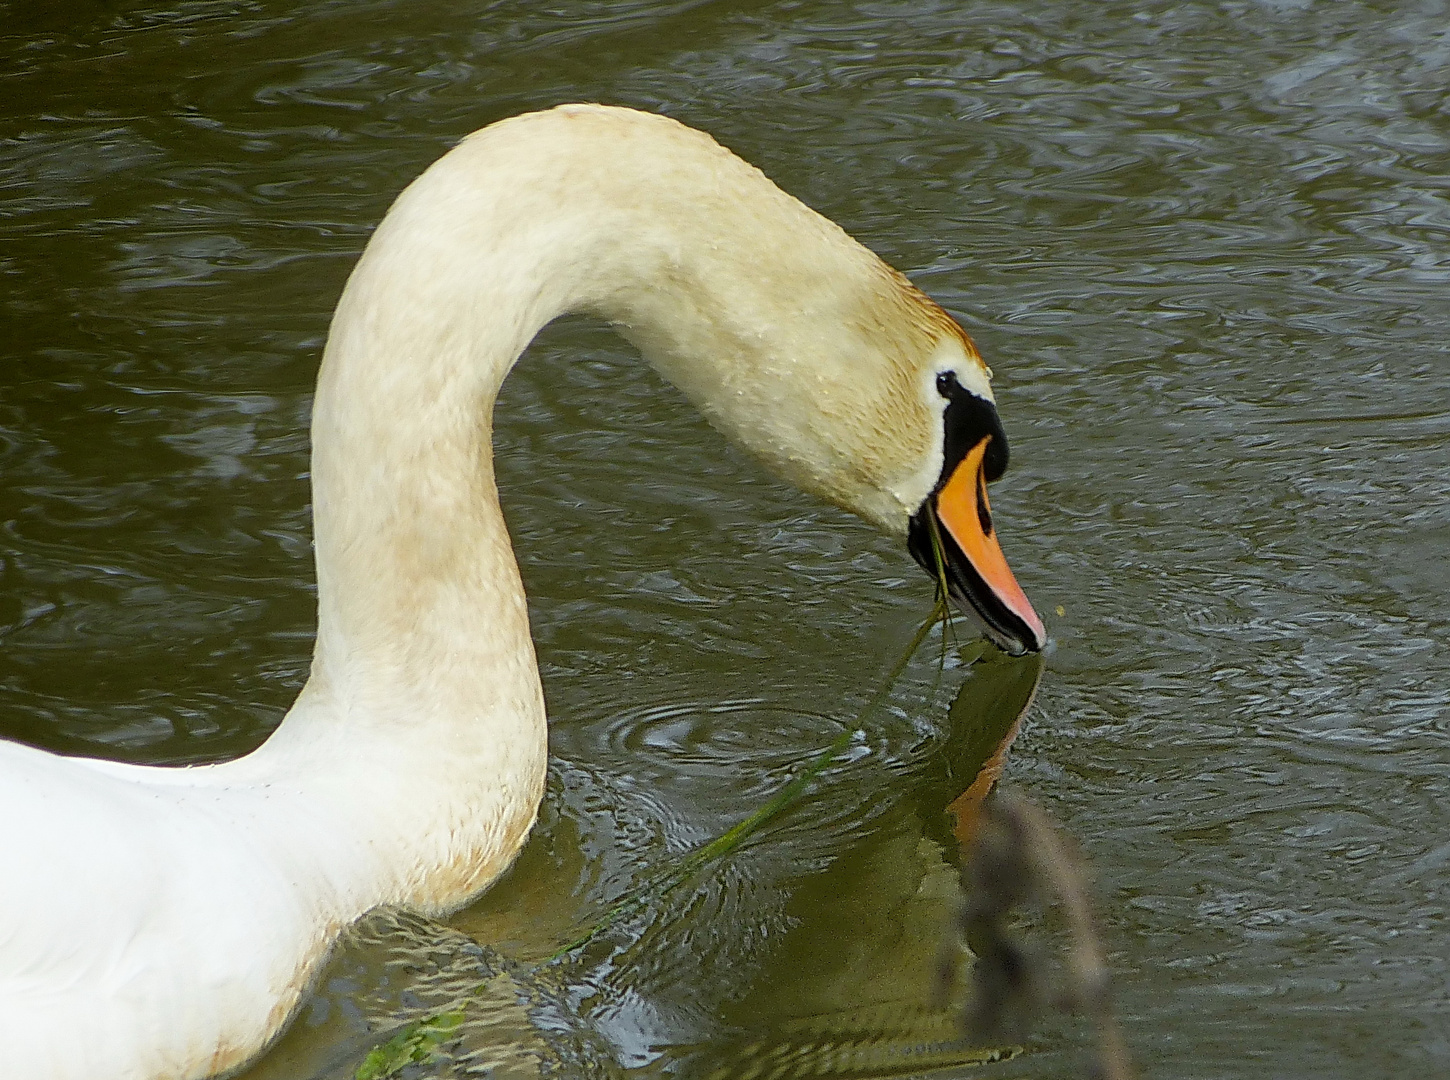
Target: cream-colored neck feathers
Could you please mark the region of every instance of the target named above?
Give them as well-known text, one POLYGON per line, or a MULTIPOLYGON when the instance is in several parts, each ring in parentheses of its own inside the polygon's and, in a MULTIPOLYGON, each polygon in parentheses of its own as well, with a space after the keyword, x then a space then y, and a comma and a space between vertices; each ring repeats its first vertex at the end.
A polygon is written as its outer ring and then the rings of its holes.
MULTIPOLYGON (((405 190, 373 236, 338 305, 320 376, 314 415, 314 508, 319 585, 319 632, 310 697, 327 704, 297 717, 298 726, 344 725, 353 740, 372 728, 383 745, 407 740, 407 752, 473 762, 455 817, 473 820, 492 843, 517 845, 531 817, 543 776, 544 718, 521 585, 499 508, 491 460, 491 412, 503 379, 539 328, 562 313, 590 312, 608 319, 721 429, 782 476, 897 533, 928 494, 941 466, 941 401, 931 387, 936 372, 951 367, 965 384, 987 387, 985 368, 956 324, 896 271, 707 136, 662 117, 596 106, 568 106, 503 122, 470 136, 405 190), (513 813, 478 791, 506 791, 513 813)), ((427 886, 399 899, 443 907, 463 901, 489 875, 448 873, 444 887, 427 886)), ((511 851, 477 862, 495 874, 511 851)), ((480 855, 470 846, 447 861, 480 855)))

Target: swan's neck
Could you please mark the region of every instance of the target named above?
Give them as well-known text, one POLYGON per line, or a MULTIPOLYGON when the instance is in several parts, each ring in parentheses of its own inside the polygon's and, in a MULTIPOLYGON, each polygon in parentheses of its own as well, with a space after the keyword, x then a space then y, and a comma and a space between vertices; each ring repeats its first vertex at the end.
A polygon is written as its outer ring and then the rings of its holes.
POLYGON ((943 315, 865 250, 703 135, 661 119, 583 107, 502 123, 470 137, 416 180, 389 211, 350 278, 332 324, 314 405, 312 483, 319 598, 318 636, 310 683, 261 757, 315 775, 357 823, 390 883, 370 900, 442 909, 460 904, 500 872, 521 844, 542 793, 546 753, 545 715, 522 587, 499 505, 491 456, 492 412, 501 384, 520 353, 547 322, 566 311, 589 311, 611 320, 718 425, 795 482, 896 528, 921 501, 937 475, 925 437, 919 355, 937 347, 943 315))
POLYGON ((638 280, 659 276, 651 244, 554 161, 481 152, 474 137, 438 162, 403 193, 371 239, 338 304, 320 372, 313 412, 312 484, 319 627, 309 683, 281 727, 259 753, 262 762, 302 778, 343 808, 373 855, 357 906, 396 902, 441 911, 463 903, 502 871, 524 840, 542 794, 546 761, 545 713, 523 588, 499 503, 492 460, 492 411, 503 380, 532 337, 554 317, 575 310, 612 311, 609 296, 639 294, 638 280))
POLYGON ((314 775, 330 776, 330 796, 348 803, 383 871, 380 892, 360 904, 403 903, 434 912, 457 907, 500 873, 522 843, 542 795, 546 760, 545 712, 523 589, 494 484, 491 415, 500 386, 518 356, 545 322, 574 305, 554 244, 493 215, 475 191, 463 222, 438 210, 450 194, 447 170, 434 170, 399 200, 353 273, 334 318, 314 403, 312 477, 318 592, 318 633, 309 685, 265 750, 307 762, 314 775))

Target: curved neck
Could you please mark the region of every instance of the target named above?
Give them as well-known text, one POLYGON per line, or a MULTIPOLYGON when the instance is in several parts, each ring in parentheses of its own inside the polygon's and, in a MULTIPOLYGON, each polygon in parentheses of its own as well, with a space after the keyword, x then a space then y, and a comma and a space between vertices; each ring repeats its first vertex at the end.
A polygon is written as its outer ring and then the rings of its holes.
POLYGON ((496 876, 521 844, 542 793, 546 752, 544 708, 521 583, 498 501, 492 461, 492 412, 501 383, 530 340, 551 318, 584 310, 608 318, 715 423, 791 481, 897 529, 934 481, 924 374, 951 321, 872 255, 710 139, 670 121, 617 110, 577 106, 497 124, 464 140, 403 192, 375 233, 347 284, 332 323, 314 402, 312 484, 318 587, 318 636, 309 684, 258 760, 308 777, 348 814, 380 865, 401 868, 371 903, 402 902, 440 911, 462 903, 496 876))
POLYGON ((577 305, 566 247, 515 224, 508 207, 483 200, 472 185, 465 207, 451 200, 457 171, 436 166, 403 195, 370 241, 339 302, 323 359, 313 411, 312 488, 318 591, 318 630, 309 684, 264 752, 308 764, 335 801, 348 806, 383 872, 380 891, 357 904, 404 903, 435 912, 456 908, 501 873, 523 842, 543 791, 547 746, 545 712, 522 584, 499 503, 492 458, 492 414, 500 384, 542 325, 577 305))
POLYGON ((524 348, 548 321, 571 310, 611 310, 607 293, 626 292, 642 261, 638 233, 585 192, 567 190, 551 162, 535 162, 539 177, 520 176, 520 155, 483 154, 471 140, 443 158, 403 193, 371 239, 338 303, 319 375, 312 422, 313 515, 318 585, 318 632, 309 683, 259 757, 344 809, 376 864, 362 873, 360 907, 399 902, 438 912, 461 905, 502 871, 523 841, 543 792, 547 742, 544 704, 528 622, 526 599, 500 507, 492 462, 492 413, 501 384, 524 348), (382 872, 379 891, 367 895, 371 877, 382 872))

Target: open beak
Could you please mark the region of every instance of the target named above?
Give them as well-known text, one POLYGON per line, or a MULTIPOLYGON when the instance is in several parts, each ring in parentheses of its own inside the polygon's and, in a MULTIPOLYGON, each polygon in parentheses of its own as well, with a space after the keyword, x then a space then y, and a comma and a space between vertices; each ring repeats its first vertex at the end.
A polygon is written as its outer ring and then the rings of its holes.
POLYGON ((1040 651, 1047 640, 1043 624, 1012 574, 995 535, 987 494, 983 460, 992 436, 983 438, 963 456, 945 483, 926 502, 911 520, 908 543, 913 556, 933 577, 944 576, 949 594, 958 606, 978 616, 988 637, 1003 650, 1014 655, 1040 651), (939 556, 933 536, 939 540, 939 556))

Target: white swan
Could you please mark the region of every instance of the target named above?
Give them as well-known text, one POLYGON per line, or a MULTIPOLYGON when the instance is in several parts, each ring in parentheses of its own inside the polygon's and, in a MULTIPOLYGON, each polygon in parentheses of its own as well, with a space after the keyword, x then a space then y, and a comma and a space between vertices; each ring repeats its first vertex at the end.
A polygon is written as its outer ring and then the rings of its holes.
POLYGON ((990 527, 984 487, 1006 464, 985 365, 957 325, 894 270, 706 136, 667 119, 611 107, 567 106, 498 123, 467 138, 403 192, 372 238, 341 296, 323 358, 311 427, 319 627, 309 681, 277 731, 258 751, 226 764, 168 770, 65 757, 0 742, 0 1073, 18 1080, 182 1080, 235 1070, 259 1053, 292 1015, 340 929, 378 904, 444 914, 478 895, 513 859, 534 819, 545 776, 545 714, 520 580, 497 499, 491 459, 491 410, 504 376, 539 328, 563 312, 590 311, 611 321, 722 430, 783 476, 899 535, 931 566, 930 533, 942 535, 951 592, 978 612, 992 638, 1015 651, 1041 648, 1044 630, 1007 569, 990 527))

